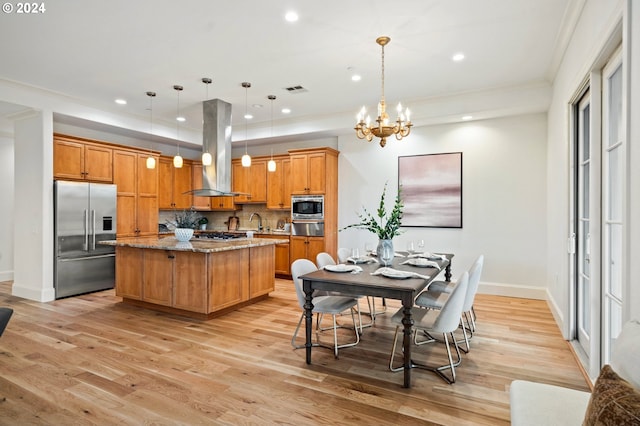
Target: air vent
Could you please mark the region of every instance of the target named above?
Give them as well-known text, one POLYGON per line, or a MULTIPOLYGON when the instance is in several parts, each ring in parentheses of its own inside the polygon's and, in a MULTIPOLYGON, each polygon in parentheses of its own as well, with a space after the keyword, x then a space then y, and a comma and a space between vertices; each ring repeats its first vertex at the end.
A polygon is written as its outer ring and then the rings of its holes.
POLYGON ((296 85, 294 86, 286 87, 285 90, 290 93, 293 94, 303 93, 309 91, 307 89, 300 85, 296 85))

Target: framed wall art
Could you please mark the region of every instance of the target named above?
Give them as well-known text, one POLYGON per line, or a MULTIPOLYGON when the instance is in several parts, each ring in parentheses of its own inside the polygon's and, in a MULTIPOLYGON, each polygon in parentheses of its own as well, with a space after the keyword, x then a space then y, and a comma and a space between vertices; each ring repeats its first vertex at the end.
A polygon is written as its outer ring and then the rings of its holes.
POLYGON ((402 226, 411 227, 429 227, 462 228, 462 151, 453 153, 431 154, 398 157, 398 181, 401 188, 401 198, 404 204, 402 226))

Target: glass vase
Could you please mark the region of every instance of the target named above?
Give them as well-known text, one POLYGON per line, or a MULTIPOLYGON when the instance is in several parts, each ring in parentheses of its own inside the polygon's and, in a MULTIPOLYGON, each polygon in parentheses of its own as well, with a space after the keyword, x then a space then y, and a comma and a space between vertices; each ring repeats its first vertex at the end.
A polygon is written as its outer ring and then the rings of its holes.
POLYGON ((377 248, 376 252, 381 264, 384 266, 391 266, 395 252, 394 253, 393 241, 390 239, 380 239, 377 248))

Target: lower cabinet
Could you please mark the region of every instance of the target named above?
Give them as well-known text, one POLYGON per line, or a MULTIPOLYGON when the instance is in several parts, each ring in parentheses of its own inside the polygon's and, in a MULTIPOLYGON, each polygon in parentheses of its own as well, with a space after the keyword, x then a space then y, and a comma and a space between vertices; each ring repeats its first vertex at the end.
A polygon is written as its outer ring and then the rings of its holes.
MULTIPOLYGON (((282 244, 275 244, 275 254, 274 271, 275 275, 289 276, 291 275, 290 268, 291 261, 290 260, 290 243, 284 243, 282 244)), ((258 238, 283 239, 289 239, 289 235, 277 235, 257 234, 256 237, 258 238)))
POLYGON ((149 304, 202 314, 209 314, 245 303, 253 299, 266 295, 274 290, 274 245, 268 245, 209 253, 199 252, 137 248, 116 246, 116 295, 130 300, 144 302, 146 307, 149 304))
POLYGON ((317 254, 321 252, 325 251, 325 241, 324 237, 298 236, 290 236, 290 263, 298 259, 305 258, 310 260, 315 263, 317 254))

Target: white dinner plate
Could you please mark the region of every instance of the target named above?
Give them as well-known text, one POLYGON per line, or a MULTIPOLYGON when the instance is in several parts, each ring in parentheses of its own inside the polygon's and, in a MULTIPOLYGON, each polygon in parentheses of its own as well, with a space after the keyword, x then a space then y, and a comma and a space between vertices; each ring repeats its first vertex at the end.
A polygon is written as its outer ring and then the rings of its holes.
POLYGON ((342 273, 351 272, 357 269, 355 265, 335 264, 337 265, 326 265, 323 269, 333 272, 337 272, 342 273))
POLYGON ((386 269, 380 272, 382 273, 380 274, 388 278, 399 279, 405 279, 410 278, 413 276, 412 275, 399 271, 386 269))
POLYGON ((418 267, 430 267, 439 269, 439 265, 433 261, 423 258, 412 258, 403 263, 418 267))

